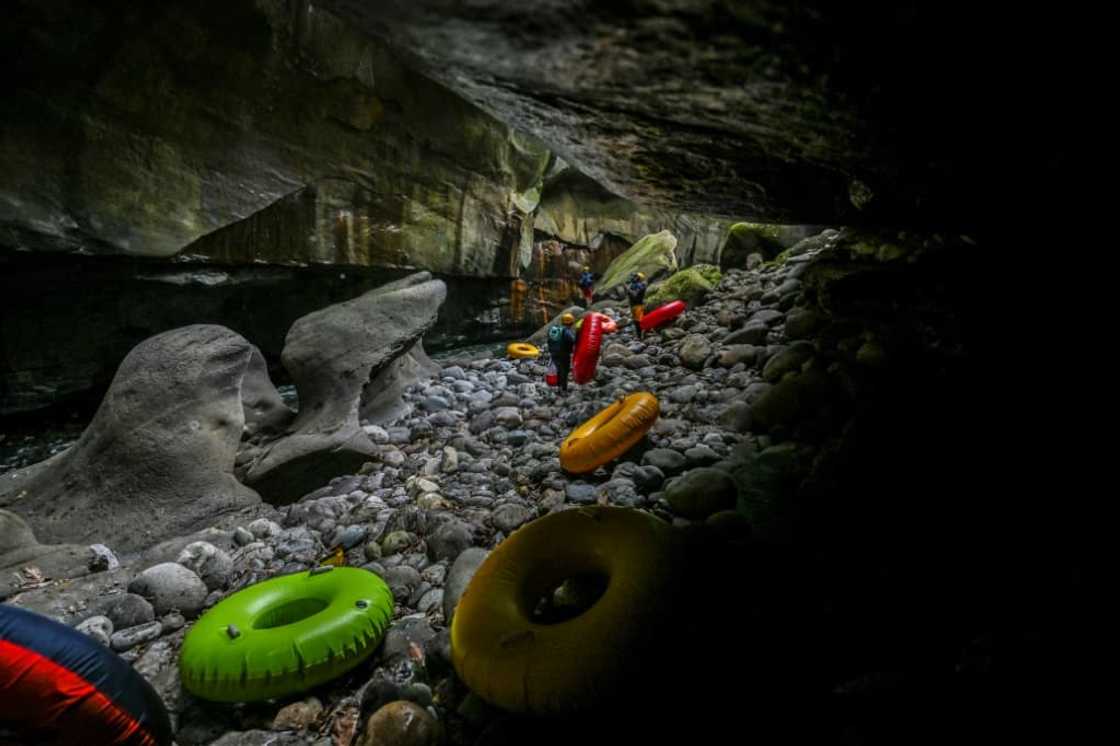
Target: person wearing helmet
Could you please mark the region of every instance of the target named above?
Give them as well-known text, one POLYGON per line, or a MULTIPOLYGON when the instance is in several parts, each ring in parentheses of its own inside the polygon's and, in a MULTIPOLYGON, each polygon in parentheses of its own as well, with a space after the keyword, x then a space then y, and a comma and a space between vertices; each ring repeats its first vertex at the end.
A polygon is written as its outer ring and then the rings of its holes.
POLYGON ((632 319, 636 335, 641 339, 642 331, 640 323, 644 313, 644 298, 647 287, 644 273, 638 272, 631 276, 631 278, 626 289, 631 308, 632 319))
POLYGON ((551 359, 557 370, 559 392, 566 393, 572 355, 576 344, 576 337, 572 329, 575 318, 571 313, 564 313, 561 318, 561 323, 550 325, 548 332, 548 349, 551 359))
POLYGON ((585 307, 589 308, 593 301, 593 288, 595 280, 595 276, 591 271, 589 265, 584 265, 577 284, 581 290, 585 303, 585 307))

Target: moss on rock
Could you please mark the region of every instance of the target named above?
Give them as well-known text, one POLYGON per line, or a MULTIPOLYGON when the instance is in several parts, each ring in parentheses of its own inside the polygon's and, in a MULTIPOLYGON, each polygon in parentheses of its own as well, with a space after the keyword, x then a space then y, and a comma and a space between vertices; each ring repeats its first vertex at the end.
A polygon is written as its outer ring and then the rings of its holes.
POLYGON ((722 276, 719 268, 713 265, 701 264, 681 270, 655 287, 647 294, 646 305, 651 308, 676 300, 683 300, 690 304, 698 303, 717 286, 722 276))
POLYGON ((647 235, 640 239, 610 264, 596 285, 594 290, 598 294, 605 293, 626 283, 631 275, 637 272, 645 273, 647 282, 652 282, 655 278, 676 272, 678 268, 678 262, 676 254, 677 239, 670 231, 664 230, 658 233, 647 235))

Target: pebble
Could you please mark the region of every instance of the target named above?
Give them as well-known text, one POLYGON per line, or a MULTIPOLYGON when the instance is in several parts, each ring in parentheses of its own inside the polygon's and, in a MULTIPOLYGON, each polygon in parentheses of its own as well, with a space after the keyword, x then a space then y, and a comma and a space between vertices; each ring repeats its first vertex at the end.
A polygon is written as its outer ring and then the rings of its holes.
POLYGON ((114 632, 114 626, 112 621, 108 617, 99 615, 88 618, 77 625, 76 630, 95 639, 103 645, 109 647, 111 643, 111 639, 114 632))
POLYGON ((158 620, 118 631, 112 634, 110 639, 112 650, 119 652, 129 650, 143 643, 157 639, 162 632, 162 625, 158 620))
POLYGON ((91 556, 88 566, 91 572, 95 572, 110 571, 119 569, 120 563, 113 551, 103 544, 94 544, 90 546, 91 556))

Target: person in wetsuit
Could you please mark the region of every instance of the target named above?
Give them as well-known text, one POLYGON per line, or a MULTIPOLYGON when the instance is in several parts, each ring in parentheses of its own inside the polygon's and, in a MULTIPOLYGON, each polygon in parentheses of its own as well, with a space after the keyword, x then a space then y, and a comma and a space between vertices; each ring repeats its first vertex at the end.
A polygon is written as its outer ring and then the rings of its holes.
POLYGON ((644 299, 647 288, 644 273, 638 272, 632 276, 626 288, 627 294, 631 308, 631 314, 636 335, 641 339, 642 331, 640 323, 644 313, 644 299))
POLYGON ((572 357, 576 342, 576 337, 572 329, 575 319, 571 313, 565 313, 561 318, 561 323, 550 325, 547 336, 549 353, 553 363, 556 367, 558 376, 558 388, 562 393, 566 393, 572 357))
POLYGON ((593 301, 593 288, 595 281, 595 276, 590 270, 589 266, 585 265, 580 275, 577 283, 581 290, 585 303, 585 308, 590 308, 593 301))

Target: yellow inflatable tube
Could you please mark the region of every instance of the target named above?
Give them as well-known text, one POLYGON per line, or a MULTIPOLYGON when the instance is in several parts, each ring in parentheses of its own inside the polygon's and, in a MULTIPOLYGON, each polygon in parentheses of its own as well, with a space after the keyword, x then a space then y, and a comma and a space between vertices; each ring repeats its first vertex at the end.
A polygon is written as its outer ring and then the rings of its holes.
POLYGON ((540 350, 534 345, 526 343, 510 343, 507 347, 507 356, 512 359, 535 358, 540 355, 540 350))
POLYGON ((680 544, 669 524, 635 509, 595 506, 553 513, 527 524, 504 541, 483 561, 457 605, 451 628, 452 662, 461 679, 481 698, 508 711, 548 714, 572 713, 591 708, 638 683, 636 669, 656 654, 672 627, 673 604, 679 603, 680 544), (590 574, 606 580, 604 593, 576 617, 557 623, 536 623, 532 617, 536 602, 567 578, 590 574))
POLYGON ((659 404, 657 398, 649 392, 639 392, 613 404, 576 428, 565 440, 561 446, 559 455, 562 467, 570 473, 578 474, 588 473, 622 455, 640 441, 659 416, 659 404))

